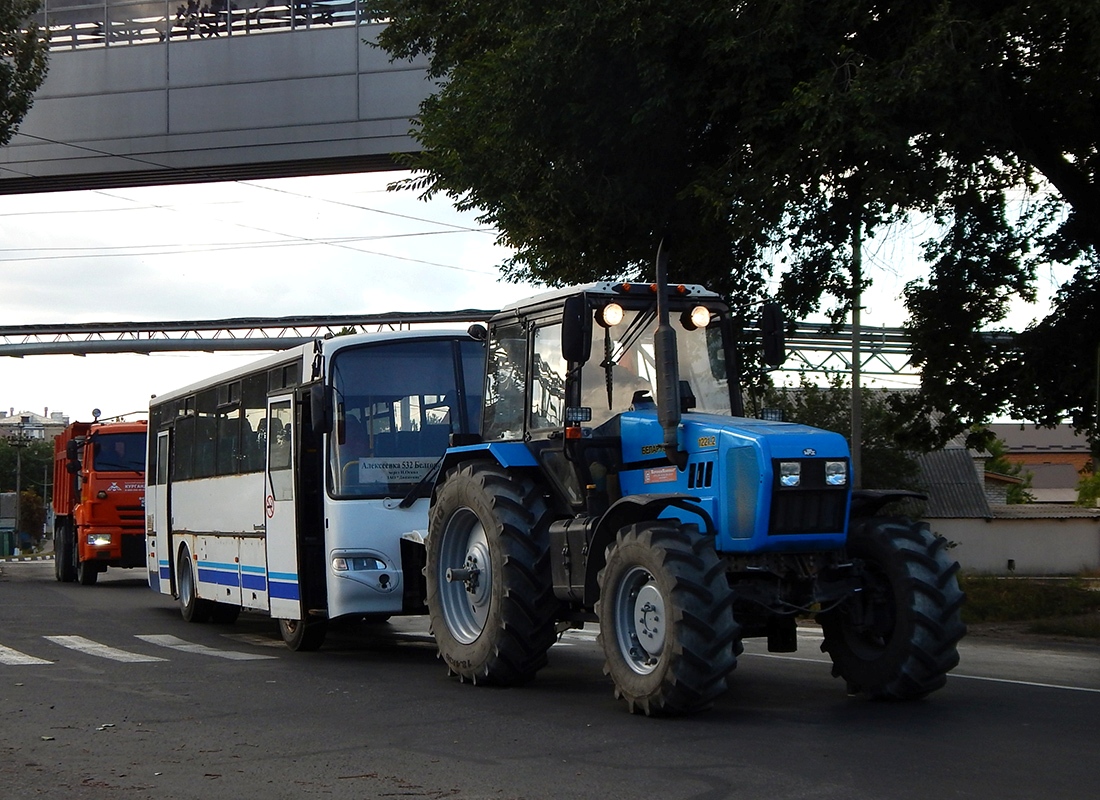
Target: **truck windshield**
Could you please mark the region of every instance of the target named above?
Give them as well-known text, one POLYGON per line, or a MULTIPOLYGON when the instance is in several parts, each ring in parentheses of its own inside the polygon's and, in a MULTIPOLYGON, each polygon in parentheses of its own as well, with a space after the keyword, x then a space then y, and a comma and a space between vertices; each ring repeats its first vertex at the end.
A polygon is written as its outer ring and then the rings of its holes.
POLYGON ((93 443, 93 469, 102 472, 143 472, 145 467, 146 434, 139 432, 130 433, 112 433, 95 435, 93 443))
MULTIPOLYGON (((656 370, 653 334, 656 327, 656 309, 627 310, 621 323, 607 329, 594 324, 592 352, 581 373, 582 405, 592 409, 592 425, 596 426, 629 409, 637 392, 648 392, 651 398, 656 398, 656 370)), ((708 328, 694 328, 681 322, 678 313, 672 313, 671 323, 676 332, 680 380, 687 383, 696 400, 695 411, 723 414, 731 414, 729 386, 717 312, 712 314, 712 320, 708 328)))
POLYGON ((480 395, 484 372, 484 349, 478 341, 447 339, 433 340, 406 340, 339 351, 334 357, 331 370, 336 424, 329 446, 329 490, 336 498, 400 496, 412 489, 439 460, 448 446, 450 433, 474 433, 481 404, 480 395))

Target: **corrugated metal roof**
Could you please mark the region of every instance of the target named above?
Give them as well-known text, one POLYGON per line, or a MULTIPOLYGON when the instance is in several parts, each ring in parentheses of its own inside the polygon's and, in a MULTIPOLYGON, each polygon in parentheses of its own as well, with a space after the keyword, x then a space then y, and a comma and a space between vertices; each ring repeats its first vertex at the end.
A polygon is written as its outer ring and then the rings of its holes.
POLYGON ((921 480, 929 496, 923 515, 928 518, 992 518, 993 514, 981 483, 972 457, 969 451, 963 448, 948 448, 918 456, 921 473, 921 480))
POLYGON ((1100 508, 1083 507, 1070 504, 1046 503, 1030 503, 1024 504, 995 505, 991 507, 995 518, 1014 519, 1069 519, 1092 518, 1100 521, 1100 508))

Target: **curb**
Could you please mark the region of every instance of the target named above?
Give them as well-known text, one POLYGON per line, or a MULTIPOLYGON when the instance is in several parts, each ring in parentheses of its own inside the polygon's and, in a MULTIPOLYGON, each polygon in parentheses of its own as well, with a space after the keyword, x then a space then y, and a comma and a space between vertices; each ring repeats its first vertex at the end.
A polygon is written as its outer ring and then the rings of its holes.
POLYGON ((52 554, 43 554, 31 556, 12 556, 0 557, 0 563, 22 562, 41 561, 50 561, 54 560, 54 555, 52 554))

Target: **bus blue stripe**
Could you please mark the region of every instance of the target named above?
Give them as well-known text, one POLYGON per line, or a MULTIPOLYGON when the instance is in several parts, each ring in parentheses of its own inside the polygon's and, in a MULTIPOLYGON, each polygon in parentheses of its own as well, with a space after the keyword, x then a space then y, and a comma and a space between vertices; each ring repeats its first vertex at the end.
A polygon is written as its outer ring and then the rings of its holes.
POLYGON ((298 583, 289 583, 272 581, 269 585, 269 596, 273 598, 295 600, 300 599, 298 583))

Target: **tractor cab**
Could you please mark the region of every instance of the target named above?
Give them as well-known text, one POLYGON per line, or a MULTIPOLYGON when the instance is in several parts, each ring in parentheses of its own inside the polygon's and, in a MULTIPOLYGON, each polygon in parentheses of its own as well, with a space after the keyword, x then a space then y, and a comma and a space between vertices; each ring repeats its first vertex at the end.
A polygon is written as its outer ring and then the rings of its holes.
MULTIPOLYGON (((625 464, 656 460, 666 464, 656 412, 660 380, 654 334, 657 326, 657 294, 656 285, 607 282, 541 296, 501 312, 491 322, 488 334, 487 377, 482 433, 484 443, 523 443, 555 486, 561 512, 599 514, 622 496, 617 477, 625 464), (637 448, 624 447, 624 443, 646 438, 645 428, 658 426, 637 448)), ((727 365, 734 363, 728 309, 719 296, 698 286, 682 285, 669 288, 668 299, 678 344, 676 399, 678 411, 729 415, 741 408, 735 381, 730 381, 727 365)))

